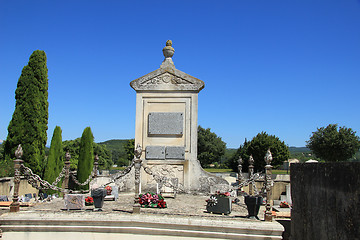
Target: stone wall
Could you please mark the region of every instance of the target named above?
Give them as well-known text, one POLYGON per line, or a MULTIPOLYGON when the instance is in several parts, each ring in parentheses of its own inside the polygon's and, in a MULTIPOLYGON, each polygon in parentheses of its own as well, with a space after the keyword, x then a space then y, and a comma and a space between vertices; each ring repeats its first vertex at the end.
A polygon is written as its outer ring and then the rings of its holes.
POLYGON ((315 163, 291 164, 291 190, 293 205, 291 216, 291 239, 295 240, 318 239, 316 240, 327 239, 335 239, 350 240, 360 239, 360 162, 343 162, 339 163, 315 163))
MULTIPOLYGON (((4 178, 0 178, 0 195, 4 195, 8 196, 9 200, 12 201, 13 192, 13 188, 14 184, 13 177, 6 177, 4 178)), ((32 187, 24 177, 21 177, 21 179, 19 187, 19 196, 21 196, 29 193, 38 195, 38 193, 39 191, 35 188, 32 187)))

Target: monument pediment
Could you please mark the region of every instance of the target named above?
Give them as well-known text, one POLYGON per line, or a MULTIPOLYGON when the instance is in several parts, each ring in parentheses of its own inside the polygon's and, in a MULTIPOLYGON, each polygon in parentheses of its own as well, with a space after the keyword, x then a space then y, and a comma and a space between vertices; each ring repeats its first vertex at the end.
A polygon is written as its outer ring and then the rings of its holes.
POLYGON ((173 68, 160 68, 154 71, 131 82, 130 84, 133 89, 137 91, 166 90, 194 91, 198 92, 204 88, 204 82, 181 71, 173 68))
POLYGON ((181 71, 176 69, 172 60, 172 57, 175 51, 172 46, 172 42, 170 40, 166 42, 166 46, 163 51, 165 58, 160 67, 160 68, 148 74, 137 79, 132 81, 130 84, 133 89, 137 91, 189 91, 198 92, 204 88, 204 82, 192 76, 181 71))

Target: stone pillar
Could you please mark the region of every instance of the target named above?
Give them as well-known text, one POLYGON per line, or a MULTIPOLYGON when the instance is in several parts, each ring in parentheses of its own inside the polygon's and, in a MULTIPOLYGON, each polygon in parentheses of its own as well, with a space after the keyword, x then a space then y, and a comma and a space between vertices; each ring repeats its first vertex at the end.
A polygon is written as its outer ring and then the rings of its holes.
POLYGON ((70 151, 67 151, 65 157, 66 158, 65 165, 65 173, 64 182, 64 186, 65 192, 64 190, 64 194, 63 198, 69 191, 69 183, 70 167, 70 162, 71 156, 69 152, 70 151))
POLYGON ((140 210, 141 206, 139 202, 140 186, 139 188, 140 182, 140 173, 142 160, 141 159, 142 149, 139 143, 137 146, 137 147, 134 152, 135 156, 134 164, 135 172, 135 193, 134 198, 133 213, 138 214, 140 214, 140 210))
POLYGON ((266 163, 265 170, 265 183, 264 181, 266 192, 266 206, 265 217, 265 221, 272 221, 273 219, 271 209, 271 195, 272 181, 271 183, 272 168, 271 164, 272 160, 272 155, 270 151, 270 149, 268 149, 264 159, 266 163))
POLYGON ((16 158, 14 161, 14 188, 13 201, 10 206, 10 212, 18 212, 20 209, 20 204, 18 201, 19 186, 20 182, 20 177, 21 173, 20 171, 21 165, 23 162, 23 160, 21 160, 22 154, 23 156, 23 151, 21 145, 20 143, 15 153, 16 158))
POLYGON ((241 157, 241 155, 238 160, 238 180, 239 184, 243 182, 242 170, 242 166, 243 160, 241 157))
POLYGON ((96 154, 94 160, 94 173, 93 178, 94 180, 97 176, 98 168, 98 161, 99 159, 98 154, 96 154))
MULTIPOLYGON (((252 179, 254 174, 254 160, 252 155, 251 154, 248 161, 249 163, 249 168, 248 166, 249 172, 249 179, 252 179)), ((249 185, 249 195, 253 195, 254 191, 253 193, 253 182, 255 181, 251 181, 249 185)))

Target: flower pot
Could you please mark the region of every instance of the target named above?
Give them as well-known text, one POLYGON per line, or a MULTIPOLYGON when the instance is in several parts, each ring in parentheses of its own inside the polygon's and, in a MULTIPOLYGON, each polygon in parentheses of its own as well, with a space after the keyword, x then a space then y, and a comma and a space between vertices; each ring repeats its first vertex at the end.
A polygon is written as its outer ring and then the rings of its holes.
POLYGON ((218 194, 213 194, 215 195, 211 195, 209 201, 208 199, 206 208, 207 212, 219 214, 226 214, 226 215, 231 213, 231 200, 229 197, 217 195, 218 194))
POLYGON ((106 190, 101 188, 98 188, 91 191, 91 197, 93 197, 94 203, 95 208, 99 208, 101 209, 103 205, 104 201, 104 197, 106 196, 106 190))
POLYGON ((261 204, 262 206, 263 198, 260 196, 245 196, 245 203, 247 207, 248 211, 248 215, 247 218, 251 218, 259 220, 258 215, 257 217, 261 204))

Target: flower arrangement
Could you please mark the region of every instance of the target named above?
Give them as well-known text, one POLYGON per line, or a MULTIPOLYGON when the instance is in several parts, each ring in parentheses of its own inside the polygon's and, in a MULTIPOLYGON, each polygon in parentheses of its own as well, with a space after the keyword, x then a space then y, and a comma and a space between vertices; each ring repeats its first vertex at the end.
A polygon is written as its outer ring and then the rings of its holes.
POLYGON ((106 186, 105 189, 107 191, 107 195, 111 195, 112 189, 112 187, 110 186, 106 186))
POLYGON ((92 197, 89 196, 85 198, 85 205, 88 206, 95 204, 94 203, 94 201, 92 197))
POLYGON ((224 192, 216 191, 216 193, 214 193, 220 197, 229 197, 231 195, 230 192, 224 192))
POLYGON ((147 193, 139 195, 139 202, 141 206, 141 207, 150 208, 166 208, 167 206, 165 201, 162 195, 160 194, 156 194, 151 192, 147 192, 147 193))

